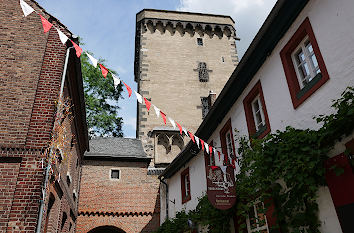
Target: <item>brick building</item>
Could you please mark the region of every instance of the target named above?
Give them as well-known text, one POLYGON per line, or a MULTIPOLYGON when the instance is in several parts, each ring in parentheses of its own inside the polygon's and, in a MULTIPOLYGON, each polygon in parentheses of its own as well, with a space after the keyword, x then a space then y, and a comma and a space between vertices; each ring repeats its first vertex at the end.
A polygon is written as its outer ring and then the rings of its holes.
POLYGON ((83 162, 80 194, 78 223, 76 232, 81 233, 118 232, 151 232, 159 226, 159 200, 157 191, 160 184, 156 178, 147 174, 148 166, 151 159, 145 154, 140 140, 129 138, 97 138, 90 140, 90 151, 86 153, 83 162))
MULTIPOLYGON (((0 4, 0 42, 0 64, 2 68, 0 72, 0 183, 0 232, 33 232, 37 231, 52 232, 74 232, 77 215, 77 190, 79 189, 80 165, 83 154, 88 147, 88 139, 85 112, 80 60, 76 56, 72 47, 67 54, 67 49, 72 46, 71 41, 64 45, 60 41, 57 31, 52 27, 49 32, 44 34, 40 16, 34 12, 24 18, 19 2, 10 0, 2 0, 0 4), (52 148, 60 155, 62 151, 67 151, 66 156, 62 155, 62 161, 53 165, 45 195, 42 195, 42 188, 44 184, 46 171, 45 152, 51 142, 59 93, 62 86, 63 94, 69 105, 73 105, 67 116, 60 123, 65 130, 63 134, 67 147, 63 148, 56 147, 52 148), (66 57, 68 62, 64 85, 61 85, 66 57)), ((27 3, 70 38, 75 41, 70 31, 56 19, 49 14, 34 1, 27 0, 27 3)))

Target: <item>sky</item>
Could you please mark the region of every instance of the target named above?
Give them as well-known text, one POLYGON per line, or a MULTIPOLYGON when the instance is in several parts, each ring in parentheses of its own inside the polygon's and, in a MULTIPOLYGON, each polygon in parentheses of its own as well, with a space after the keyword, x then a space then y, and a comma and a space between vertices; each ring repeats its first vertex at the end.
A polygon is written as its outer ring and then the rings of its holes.
MULTIPOLYGON (((274 0, 93 0, 36 0, 47 12, 51 14, 64 24, 72 33, 81 37, 85 44, 80 47, 93 53, 95 58, 102 58, 106 60, 107 68, 117 71, 121 79, 135 90, 137 89, 134 79, 135 21, 136 13, 145 8, 168 10, 176 10, 194 12, 217 14, 229 15, 234 19, 235 23, 236 34, 241 40, 236 42, 237 49, 240 60, 269 13, 276 1, 274 0)), ((123 119, 123 131, 124 137, 135 137, 136 119, 136 99, 127 97, 123 92, 124 99, 121 99, 118 104, 120 108, 119 114, 123 119)))

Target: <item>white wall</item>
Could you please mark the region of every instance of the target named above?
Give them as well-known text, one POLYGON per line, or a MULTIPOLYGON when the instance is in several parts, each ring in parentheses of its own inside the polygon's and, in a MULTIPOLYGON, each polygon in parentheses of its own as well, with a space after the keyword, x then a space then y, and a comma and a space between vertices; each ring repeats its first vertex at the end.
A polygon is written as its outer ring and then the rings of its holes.
MULTIPOLYGON (((175 217, 176 213, 182 210, 186 210, 187 211, 195 209, 198 203, 198 198, 203 196, 206 192, 206 175, 205 171, 204 158, 201 152, 198 155, 191 159, 188 163, 169 179, 167 180, 168 186, 169 199, 170 201, 168 205, 169 207, 169 218, 175 217), (182 204, 181 184, 181 172, 188 167, 189 167, 190 182, 191 200, 187 201, 186 203, 182 204), (171 203, 175 201, 175 204, 171 203)), ((162 224, 165 218, 165 214, 162 216, 161 214, 161 222, 162 224)), ((161 213, 166 211, 161 208, 161 213)))
MULTIPOLYGON (((248 135, 248 131, 243 104, 243 100, 256 83, 260 79, 262 87, 271 129, 272 133, 278 130, 284 130, 286 126, 291 126, 302 129, 309 128, 315 129, 319 127, 313 117, 322 114, 329 114, 333 112, 331 100, 338 99, 347 86, 354 86, 354 32, 353 28, 354 22, 354 1, 350 0, 312 0, 306 6, 263 64, 250 83, 221 122, 210 138, 208 142, 213 140, 216 147, 220 146, 219 132, 229 118, 231 118, 232 128, 238 130, 241 136, 248 135), (329 75, 329 80, 295 110, 294 110, 280 57, 280 52, 307 16, 309 19, 317 41, 329 75)), ((321 231, 330 233, 341 232, 339 223, 328 188, 321 188, 318 193, 318 202, 320 210, 319 217, 322 224, 321 231)), ((191 173, 191 178, 195 181, 191 182, 191 189, 193 193, 200 193, 206 190, 205 185, 205 172, 203 159, 194 159, 190 164, 196 168, 202 168, 197 172, 191 173), (196 181, 203 183, 200 192, 195 191, 197 184, 192 184, 196 181), (197 161, 202 165, 196 165, 197 161)), ((176 173, 169 181, 170 185, 174 190, 176 198, 176 210, 181 208, 180 191, 180 173, 176 173)), ((195 207, 197 202, 196 198, 192 193, 192 199, 185 207, 187 210, 195 207)), ((172 206, 169 210, 173 211, 172 206)), ((332 156, 337 154, 332 153, 332 156)))

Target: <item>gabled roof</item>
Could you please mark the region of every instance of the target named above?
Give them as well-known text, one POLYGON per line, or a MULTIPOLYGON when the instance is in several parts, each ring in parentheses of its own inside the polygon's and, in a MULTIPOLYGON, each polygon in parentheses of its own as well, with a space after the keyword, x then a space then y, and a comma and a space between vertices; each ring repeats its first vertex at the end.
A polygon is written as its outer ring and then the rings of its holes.
POLYGON ((123 160, 127 160, 138 161, 136 160, 145 161, 150 161, 151 159, 146 154, 143 149, 141 141, 137 139, 131 138, 103 137, 92 139, 89 141, 90 145, 90 151, 85 153, 84 159, 104 160, 106 159, 123 160))
MULTIPOLYGON (((242 93, 266 59, 272 52, 274 48, 292 24, 309 0, 298 0, 294 1, 284 0, 278 0, 244 55, 228 81, 205 118, 199 127, 195 135, 207 141, 211 135, 215 130, 233 105, 242 93)), ((196 154, 191 152, 191 150, 195 150, 196 147, 193 143, 189 142, 185 148, 179 154, 159 177, 169 178, 174 174, 196 154)))

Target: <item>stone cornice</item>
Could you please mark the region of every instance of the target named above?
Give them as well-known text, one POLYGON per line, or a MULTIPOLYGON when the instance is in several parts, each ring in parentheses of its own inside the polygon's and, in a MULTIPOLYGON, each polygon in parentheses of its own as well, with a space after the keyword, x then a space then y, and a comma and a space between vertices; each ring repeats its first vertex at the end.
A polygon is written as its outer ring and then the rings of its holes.
POLYGON ((209 35, 211 37, 216 35, 220 38, 227 36, 228 38, 232 37, 237 40, 236 33, 234 27, 230 24, 210 23, 191 21, 173 20, 169 19, 149 18, 145 18, 137 22, 137 28, 140 28, 142 33, 146 32, 148 30, 155 33, 156 29, 163 33, 168 29, 172 35, 178 29, 183 36, 186 32, 193 36, 195 32, 198 32, 201 36, 205 34, 209 35))

